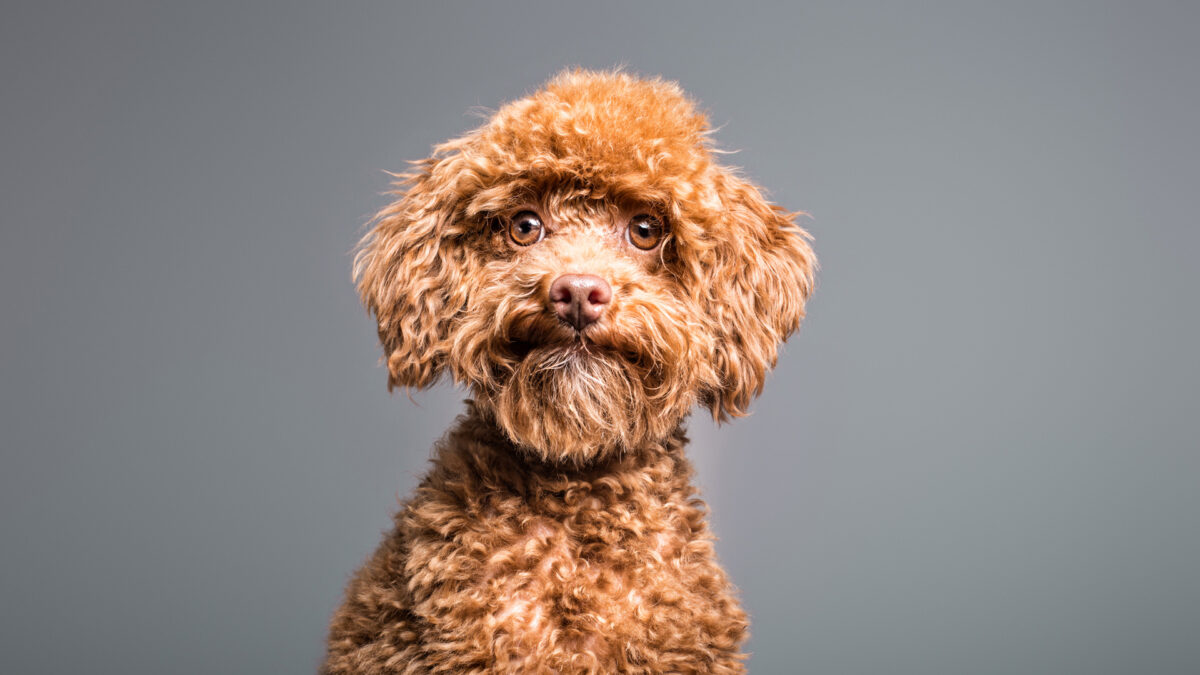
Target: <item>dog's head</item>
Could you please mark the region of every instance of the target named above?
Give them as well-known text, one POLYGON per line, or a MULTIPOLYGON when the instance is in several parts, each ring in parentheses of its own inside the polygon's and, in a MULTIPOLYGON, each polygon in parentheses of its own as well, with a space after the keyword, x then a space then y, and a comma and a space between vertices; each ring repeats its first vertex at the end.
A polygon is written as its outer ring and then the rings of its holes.
POLYGON ((719 420, 743 414, 776 360, 778 345, 798 327, 812 286, 815 258, 793 216, 768 202, 755 186, 714 162, 707 121, 675 84, 617 73, 563 72, 536 94, 504 106, 483 126, 442 146, 397 183, 396 200, 377 216, 357 255, 355 272, 364 301, 377 318, 391 386, 426 387, 446 371, 471 389, 480 408, 492 415, 513 441, 549 460, 587 461, 611 450, 626 449, 666 437, 696 403, 708 406, 719 420))

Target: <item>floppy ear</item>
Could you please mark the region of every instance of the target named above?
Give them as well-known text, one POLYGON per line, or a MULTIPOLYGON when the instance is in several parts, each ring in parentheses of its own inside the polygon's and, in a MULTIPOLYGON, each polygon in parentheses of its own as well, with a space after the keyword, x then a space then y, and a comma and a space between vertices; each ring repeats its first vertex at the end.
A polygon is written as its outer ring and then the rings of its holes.
POLYGON ((710 273, 710 301, 716 336, 715 370, 720 382, 704 396, 717 420, 744 415, 752 399, 762 391, 767 371, 775 365, 779 346, 799 325, 805 313, 805 303, 813 288, 816 259, 809 245, 810 235, 794 223, 794 219, 802 213, 789 213, 766 201, 757 187, 721 168, 714 181, 723 209, 718 226, 722 238, 712 252, 715 257, 710 273))
POLYGON ((379 337, 387 360, 389 391, 397 386, 423 388, 435 383, 445 367, 449 324, 466 301, 466 251, 456 219, 460 208, 459 172, 460 154, 446 157, 434 157, 418 163, 419 171, 398 176, 393 194, 398 198, 373 219, 370 230, 359 244, 353 273, 364 303, 377 320, 379 337))

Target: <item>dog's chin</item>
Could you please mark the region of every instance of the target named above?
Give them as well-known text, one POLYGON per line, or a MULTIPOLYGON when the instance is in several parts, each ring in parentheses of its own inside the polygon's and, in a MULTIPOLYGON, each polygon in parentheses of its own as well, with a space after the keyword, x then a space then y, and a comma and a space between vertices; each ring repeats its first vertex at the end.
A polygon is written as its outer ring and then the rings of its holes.
POLYGON ((666 437, 679 423, 690 407, 690 401, 665 406, 661 400, 662 383, 652 382, 654 378, 626 356, 583 339, 566 343, 528 347, 510 376, 496 389, 479 395, 478 400, 491 411, 496 421, 514 443, 545 461, 584 464, 618 452, 631 450, 666 437))

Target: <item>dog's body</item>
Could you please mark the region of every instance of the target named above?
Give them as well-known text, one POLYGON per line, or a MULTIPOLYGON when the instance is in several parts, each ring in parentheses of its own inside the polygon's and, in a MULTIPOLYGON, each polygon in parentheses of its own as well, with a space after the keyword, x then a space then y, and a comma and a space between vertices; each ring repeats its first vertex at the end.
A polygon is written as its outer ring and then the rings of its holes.
POLYGON ((681 432, 660 443, 568 473, 515 451, 499 431, 472 409, 439 446, 432 471, 396 518, 396 528, 348 588, 348 601, 333 621, 329 670, 336 673, 495 673, 613 673, 618 672, 741 673, 739 649, 747 623, 713 554, 702 507, 694 497, 681 432))
POLYGON ((396 527, 352 582, 331 627, 326 673, 740 673, 747 621, 716 559, 684 452, 683 420, 694 405, 707 405, 719 419, 742 414, 775 361, 778 344, 799 325, 816 265, 804 233, 748 183, 711 161, 707 123, 673 84, 618 74, 575 71, 558 76, 546 89, 502 108, 485 127, 440 147, 405 184, 364 241, 356 271, 365 301, 377 318, 392 385, 426 387, 447 370, 474 395, 467 412, 438 446, 432 471, 396 517, 396 527))

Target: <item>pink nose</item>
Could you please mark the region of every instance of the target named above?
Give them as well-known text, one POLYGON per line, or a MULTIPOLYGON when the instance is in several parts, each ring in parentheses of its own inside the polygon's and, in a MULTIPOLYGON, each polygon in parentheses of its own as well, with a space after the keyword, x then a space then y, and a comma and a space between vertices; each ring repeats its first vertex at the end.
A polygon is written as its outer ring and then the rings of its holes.
POLYGON ((559 319, 580 331, 600 318, 604 308, 612 299, 612 292, 608 283, 602 278, 592 275, 565 274, 555 279, 551 285, 549 294, 551 303, 559 319))

